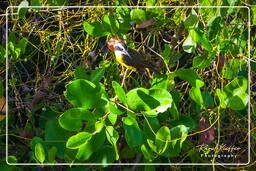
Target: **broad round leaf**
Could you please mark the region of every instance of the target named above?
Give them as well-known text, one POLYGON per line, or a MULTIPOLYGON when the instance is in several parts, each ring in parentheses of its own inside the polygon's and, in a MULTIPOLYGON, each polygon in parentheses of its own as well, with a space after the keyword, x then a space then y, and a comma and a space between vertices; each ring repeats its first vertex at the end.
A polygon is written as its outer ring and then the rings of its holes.
POLYGON ((170 108, 173 100, 171 94, 167 91, 163 89, 152 88, 152 89, 137 88, 132 90, 127 93, 127 101, 129 108, 137 112, 142 112, 148 115, 149 116, 155 116, 159 113, 163 113, 164 112, 169 108, 170 108))
POLYGON ((146 20, 146 14, 144 10, 142 9, 133 9, 132 11, 131 9, 130 16, 131 16, 131 20, 135 22, 136 23, 140 23, 146 20))
POLYGON ((248 84, 247 79, 241 76, 237 77, 225 86, 224 87, 223 91, 222 91, 219 89, 217 89, 216 93, 220 101, 220 104, 222 108, 224 108, 228 107, 234 110, 241 110, 245 108, 249 100, 249 97, 246 91, 247 89, 248 84))
POLYGON ((76 155, 76 157, 77 159, 82 161, 87 160, 88 160, 90 156, 100 148, 104 144, 105 140, 105 131, 101 131, 101 132, 96 134, 92 136, 92 138, 85 143, 85 144, 80 147, 76 155))
POLYGON ((66 145, 67 148, 71 149, 75 149, 79 148, 89 140, 91 139, 92 135, 91 133, 85 132, 81 132, 75 135, 70 137, 67 142, 66 145))
POLYGON ((96 86, 91 82, 86 80, 80 79, 73 81, 66 86, 66 90, 67 89, 64 93, 64 95, 69 102, 76 107, 82 107, 85 109, 89 109, 94 108, 98 105, 102 103, 101 94, 96 86))
MULTIPOLYGON (((52 120, 48 120, 45 125, 45 132, 44 130, 45 135, 44 136, 46 142, 47 140, 47 147, 56 147, 57 149, 57 153, 55 154, 59 157, 63 157, 64 155, 64 150, 66 149, 65 145, 66 144, 62 142, 65 142, 70 137, 71 133, 67 131, 60 127, 60 126, 57 120, 56 119, 52 120)), ((49 159, 49 156, 48 157, 49 159)))
POLYGON ((200 87, 204 86, 204 83, 197 73, 194 70, 190 69, 186 69, 180 68, 182 69, 179 69, 176 73, 179 78, 188 82, 191 86, 200 88, 200 87))
POLYGON ((59 121, 60 126, 65 129, 71 131, 78 131, 80 130, 82 126, 82 122, 83 120, 92 121, 96 121, 96 116, 95 118, 94 114, 87 110, 83 108, 73 108, 71 109, 70 109, 65 112, 60 116, 58 121, 59 121))
POLYGON ((158 131, 156 135, 155 142, 157 152, 161 154, 162 153, 166 150, 169 143, 170 142, 167 142, 171 140, 171 136, 169 128, 165 126, 161 127, 158 131))
POLYGON ((186 126, 182 125, 179 125, 175 127, 170 129, 171 137, 172 142, 170 144, 167 149, 163 154, 163 156, 168 157, 173 157, 178 156, 181 150, 182 145, 186 138, 188 133, 188 128, 186 126))
POLYGON ((107 30, 106 31, 102 23, 98 22, 91 23, 85 22, 84 21, 83 26, 85 31, 90 35, 96 37, 102 37, 107 35, 110 34, 107 30))

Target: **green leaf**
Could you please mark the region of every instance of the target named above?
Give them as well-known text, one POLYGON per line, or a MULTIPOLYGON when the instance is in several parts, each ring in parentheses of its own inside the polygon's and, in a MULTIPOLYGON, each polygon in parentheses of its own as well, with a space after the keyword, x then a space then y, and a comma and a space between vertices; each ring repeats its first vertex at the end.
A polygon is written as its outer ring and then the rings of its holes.
POLYGON ((52 147, 48 150, 48 159, 49 163, 54 163, 57 151, 57 148, 54 146, 52 147))
POLYGON ((202 94, 204 105, 205 108, 210 107, 214 107, 215 105, 214 100, 210 93, 208 91, 204 91, 203 93, 202 91, 202 94))
POLYGON ((102 106, 102 102, 103 104, 104 102, 101 98, 101 91, 99 91, 99 88, 95 86, 96 85, 91 82, 86 80, 80 79, 79 79, 69 83, 66 87, 67 90, 63 93, 66 98, 73 106, 78 107, 82 107, 85 109, 90 109, 94 108, 98 106, 102 106))
POLYGON ((188 29, 195 28, 198 22, 199 21, 197 16, 193 14, 191 14, 184 22, 185 27, 188 29))
POLYGON ((242 110, 246 107, 249 100, 249 97, 246 91, 248 82, 247 79, 241 76, 236 77, 236 78, 226 85, 224 87, 223 91, 222 91, 219 89, 216 90, 216 93, 220 101, 220 104, 222 108, 226 108, 227 107, 237 111, 242 110))
MULTIPOLYGON (((47 147, 55 147, 57 148, 57 152, 56 155, 61 158, 64 156, 64 150, 66 149, 64 141, 65 143, 71 134, 67 131, 60 127, 57 120, 55 119, 53 120, 48 120, 45 125, 45 129, 44 134, 45 141, 47 141, 47 147)), ((48 157, 49 159, 49 156, 48 157)))
POLYGON ((118 82, 114 81, 112 81, 112 87, 113 87, 115 92, 119 99, 123 104, 127 104, 127 101, 125 92, 118 82))
POLYGON ((28 1, 26 0, 24 0, 19 4, 18 9, 18 17, 19 19, 23 19, 24 18, 26 14, 28 9, 24 7, 28 7, 29 5, 28 1))
POLYGON ((35 156, 37 160, 41 163, 43 163, 45 159, 45 154, 43 146, 41 143, 37 143, 35 146, 35 156))
POLYGON ((135 116, 134 116, 130 114, 129 113, 128 117, 123 117, 122 120, 124 124, 125 136, 126 141, 131 148, 133 148, 141 145, 143 141, 143 136, 141 131, 136 120, 135 116))
POLYGON ((184 51, 188 53, 192 53, 194 52, 197 45, 197 43, 195 39, 195 31, 193 30, 189 30, 189 34, 186 39, 183 43, 182 48, 183 46, 184 51))
POLYGON ((66 147, 70 149, 77 149, 81 147, 83 145, 89 140, 91 139, 92 135, 91 133, 85 132, 79 132, 81 133, 77 133, 76 135, 71 136, 68 140, 66 144, 66 147))
POLYGON ((2 46, 0 44, 0 61, 2 64, 5 60, 6 56, 6 49, 2 46))
POLYGON ((173 121, 170 122, 171 125, 175 126, 182 125, 186 126, 188 130, 192 131, 192 130, 196 129, 196 122, 192 117, 184 115, 180 115, 179 120, 173 121))
POLYGON ((101 121, 99 121, 95 122, 95 130, 97 133, 101 132, 101 131, 103 128, 105 124, 105 121, 103 120, 101 121))
POLYGON ((103 18, 103 23, 105 26, 103 27, 105 27, 107 31, 112 33, 112 35, 116 35, 118 32, 119 27, 119 23, 118 21, 112 13, 108 14, 110 15, 105 15, 103 18))
POLYGON ((147 122, 145 119, 143 122, 143 132, 145 136, 145 138, 153 140, 155 139, 155 135, 154 132, 155 132, 157 132, 160 128, 160 124, 158 119, 156 118, 158 117, 151 118, 153 117, 147 117, 147 122), (155 131, 153 132, 152 133, 152 130, 155 131))
POLYGON ((130 13, 131 19, 133 21, 138 24, 139 23, 140 23, 146 20, 146 14, 144 10, 142 9, 132 9, 130 13))
POLYGON ((165 74, 157 75, 155 76, 154 74, 154 77, 151 83, 151 88, 161 88, 166 90, 170 90, 170 89, 174 88, 175 84, 174 77, 175 79, 175 74, 171 73, 172 74, 165 74))
POLYGON ((22 38, 17 45, 16 49, 20 49, 20 54, 24 54, 25 52, 26 47, 28 42, 28 39, 26 38, 22 38))
POLYGON ((96 118, 94 114, 87 110, 83 108, 72 108, 68 110, 61 115, 60 114, 59 120, 58 120, 61 127, 67 130, 72 131, 79 131, 81 129, 82 125, 82 121, 84 120, 96 122, 96 118))
POLYGON ((86 73, 86 67, 84 66, 78 66, 77 68, 76 66, 75 73, 74 74, 76 79, 84 79, 89 80, 88 77, 88 75, 86 73))
POLYGON ((169 143, 170 142, 167 142, 171 140, 171 136, 169 128, 165 126, 164 126, 162 127, 158 130, 158 131, 156 135, 155 142, 157 152, 160 154, 164 153, 167 148, 167 147, 169 143))
POLYGON ((208 23, 208 32, 209 40, 211 40, 215 38, 220 30, 221 30, 222 18, 221 16, 215 16, 211 18, 211 19, 208 23))
POLYGON ((106 36, 110 34, 111 33, 107 31, 102 23, 98 22, 88 23, 89 22, 84 22, 83 25, 85 31, 90 35, 96 37, 102 37, 106 36))
POLYGON ((100 149, 96 150, 98 151, 92 155, 91 158, 90 157, 92 163, 101 163, 102 166, 105 167, 107 166, 107 163, 113 163, 115 160, 116 159, 115 152, 114 148, 111 146, 103 145, 105 146, 101 146, 100 149))
POLYGON ((101 131, 101 132, 96 134, 92 136, 92 138, 85 143, 85 144, 80 147, 76 155, 76 158, 81 161, 88 160, 92 154, 98 150, 103 145, 105 141, 105 131, 101 131))
POLYGON ((157 89, 153 88, 151 89, 137 88, 132 90, 127 93, 127 101, 129 108, 137 112, 142 112, 149 116, 153 117, 157 116, 157 114, 165 112, 169 107, 170 109, 173 99, 172 101, 172 97, 169 92, 163 89, 157 89))
POLYGON ((216 56, 216 54, 212 52, 210 53, 206 53, 202 55, 194 57, 193 60, 193 66, 194 68, 203 69, 207 68, 211 66, 216 56))
POLYGON ((179 78, 188 82, 191 86, 200 88, 200 87, 204 86, 204 83, 197 73, 193 70, 191 69, 184 69, 183 68, 179 69, 176 73, 176 74, 179 78))
POLYGON ((112 144, 115 150, 116 156, 116 160, 120 159, 119 158, 118 150, 117 145, 118 144, 116 144, 119 138, 118 132, 111 126, 107 126, 106 129, 106 134, 107 138, 110 143, 111 144, 112 144))
POLYGON ((205 50, 210 51, 212 50, 212 47, 208 39, 202 30, 198 29, 195 29, 196 37, 196 42, 200 44, 205 50))
POLYGON ((155 157, 149 149, 143 144, 141 146, 141 150, 143 155, 149 162, 153 161, 155 157))
POLYGON ((3 84, 3 80, 0 79, 0 97, 3 97, 5 93, 5 90, 3 84))
POLYGON ((233 79, 238 76, 240 72, 244 70, 245 71, 247 67, 246 65, 247 65, 245 61, 241 59, 239 59, 233 58, 235 59, 231 59, 226 62, 225 63, 225 64, 222 70, 223 76, 224 78, 229 79, 233 79))
MULTIPOLYGON (((41 6, 41 0, 31 0, 31 6, 41 6)), ((41 8, 34 8, 32 9, 38 10, 41 8)))
POLYGON ((203 101, 204 103, 203 99, 200 89, 201 88, 196 87, 192 87, 190 91, 189 90, 189 95, 193 101, 197 103, 200 107, 203 107, 203 101))
POLYGON ((95 84, 101 81, 101 80, 104 76, 105 70, 104 68, 98 68, 97 70, 93 71, 91 75, 90 76, 90 81, 95 84))
POLYGON ((169 44, 164 44, 164 50, 161 54, 161 56, 165 57, 164 58, 164 61, 167 63, 169 63, 171 53, 171 49, 169 44))
POLYGON ((31 147, 34 155, 37 161, 42 162, 45 160, 45 153, 44 153, 46 150, 45 144, 43 140, 39 137, 33 137, 32 141, 31 142, 31 147), (37 145, 40 144, 42 145, 37 145))
POLYGON ((167 149, 164 153, 163 156, 168 157, 174 157, 178 156, 181 150, 183 142, 184 142, 187 136, 188 132, 188 128, 186 126, 182 125, 179 125, 175 127, 170 129, 171 139, 172 142, 170 144, 167 149))
POLYGON ((18 161, 16 157, 14 156, 9 155, 7 159, 8 161, 8 163, 17 163, 18 161))

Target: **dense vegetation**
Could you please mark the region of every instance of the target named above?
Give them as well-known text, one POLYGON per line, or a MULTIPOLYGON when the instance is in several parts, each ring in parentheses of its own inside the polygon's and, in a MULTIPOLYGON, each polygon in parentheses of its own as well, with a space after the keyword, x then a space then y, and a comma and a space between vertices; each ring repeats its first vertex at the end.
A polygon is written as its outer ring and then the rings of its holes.
MULTIPOLYGON (((1 103, 0 126, 1 164, 0 169, 24 169, 5 164, 6 120, 8 119, 8 163, 33 163, 37 164, 52 163, 98 163, 102 166, 75 166, 71 169, 100 168, 113 169, 107 163, 184 163, 210 163, 215 170, 214 163, 247 163, 249 150, 251 154, 251 163, 246 166, 239 166, 235 168, 255 169, 255 96, 255 77, 256 63, 255 38, 256 10, 251 2, 229 1, 214 1, 186 2, 145 0, 141 1, 109 1, 105 2, 91 1, 84 2, 68 0, 49 0, 11 1, 3 3, 1 13, 5 12, 5 7, 16 4, 17 8, 8 8, 8 42, 5 33, 5 16, 1 14, 0 29, 2 40, 0 47, 1 77, 0 91, 1 103), (116 61, 114 53, 107 48, 110 38, 121 38, 131 48, 143 53, 159 73, 149 70, 126 74, 126 69, 116 61), (57 5, 95 5, 99 8, 65 8, 21 8, 28 5, 32 6, 57 5), (5 76, 6 72, 8 77, 8 118, 5 114, 5 76), (121 6, 188 6, 189 4, 195 7, 163 8, 118 7, 121 6), (198 8, 199 3, 203 6, 244 6, 237 8, 198 8), (6 53, 5 43, 8 47, 8 68, 5 67, 6 53), (238 148, 230 152, 222 149, 222 146, 238 148), (251 136, 250 150, 248 144, 248 128, 251 136), (102 5, 117 6, 113 8, 102 7, 102 5), (249 128, 248 119, 251 114, 251 124, 249 128), (234 155, 228 157, 223 155, 234 155)), ((159 169, 161 166, 133 166, 133 170, 159 169)), ((221 169, 226 168, 233 169, 229 166, 217 166, 221 169)), ((178 170, 182 167, 170 166, 178 170)), ((122 165, 118 169, 126 169, 122 165)))

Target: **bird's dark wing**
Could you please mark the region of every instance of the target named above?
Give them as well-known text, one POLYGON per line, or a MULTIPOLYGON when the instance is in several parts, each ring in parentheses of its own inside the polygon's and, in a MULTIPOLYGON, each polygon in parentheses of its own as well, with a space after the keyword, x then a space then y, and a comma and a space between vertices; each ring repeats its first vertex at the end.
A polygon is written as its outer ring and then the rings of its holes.
POLYGON ((125 56, 123 60, 125 64, 130 65, 128 66, 132 66, 138 70, 144 70, 146 68, 152 69, 152 71, 157 72, 154 65, 149 62, 145 59, 143 55, 136 51, 132 49, 128 48, 128 54, 130 54, 130 56, 128 55, 125 56))

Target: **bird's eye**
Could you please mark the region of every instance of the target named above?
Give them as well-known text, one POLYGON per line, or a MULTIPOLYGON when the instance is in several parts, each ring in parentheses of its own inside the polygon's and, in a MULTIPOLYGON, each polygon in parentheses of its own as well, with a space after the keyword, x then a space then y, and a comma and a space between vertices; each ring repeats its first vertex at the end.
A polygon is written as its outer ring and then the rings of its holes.
POLYGON ((114 48, 119 51, 123 51, 123 48, 122 48, 118 46, 114 48))

